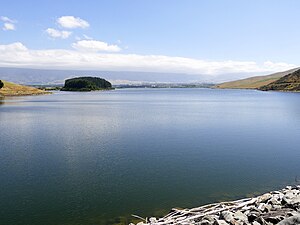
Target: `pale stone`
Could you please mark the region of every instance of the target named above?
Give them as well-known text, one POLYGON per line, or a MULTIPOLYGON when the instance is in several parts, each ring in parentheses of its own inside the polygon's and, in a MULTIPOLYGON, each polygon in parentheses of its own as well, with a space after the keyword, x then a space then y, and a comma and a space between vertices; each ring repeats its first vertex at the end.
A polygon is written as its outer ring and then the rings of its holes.
POLYGON ((234 213, 234 218, 244 222, 248 221, 248 220, 247 216, 242 213, 241 211, 236 211, 238 212, 234 213))
POLYGON ((215 225, 230 225, 224 220, 216 220, 214 224, 215 225))

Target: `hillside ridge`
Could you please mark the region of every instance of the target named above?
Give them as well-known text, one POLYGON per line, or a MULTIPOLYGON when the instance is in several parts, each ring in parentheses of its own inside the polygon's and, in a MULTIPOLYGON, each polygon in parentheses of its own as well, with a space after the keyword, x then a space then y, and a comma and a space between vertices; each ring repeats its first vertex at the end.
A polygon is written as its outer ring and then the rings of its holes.
POLYGON ((4 85, 0 90, 0 96, 16 96, 35 95, 48 94, 51 92, 47 92, 43 90, 42 90, 32 87, 22 85, 2 80, 2 81, 4 85))
POLYGON ((248 78, 234 81, 226 82, 219 84, 215 85, 214 88, 225 89, 258 89, 263 86, 265 86, 276 81, 281 78, 285 76, 298 70, 299 70, 299 68, 295 68, 290 70, 274 73, 269 75, 261 76, 250 77, 248 78))
POLYGON ((259 88, 259 90, 267 91, 271 90, 278 91, 290 91, 299 92, 300 90, 300 69, 297 70, 267 85, 265 85, 259 88))

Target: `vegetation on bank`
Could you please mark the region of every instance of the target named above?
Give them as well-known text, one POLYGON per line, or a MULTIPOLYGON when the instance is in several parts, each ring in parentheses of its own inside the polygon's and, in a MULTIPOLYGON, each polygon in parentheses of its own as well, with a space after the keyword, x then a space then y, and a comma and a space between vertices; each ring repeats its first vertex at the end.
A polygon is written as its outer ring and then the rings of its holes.
POLYGON ((65 83, 64 87, 60 90, 63 91, 88 91, 105 90, 112 89, 112 84, 108 81, 102 78, 96 77, 76 77, 78 78, 74 78, 66 80, 65 83))
MULTIPOLYGON (((46 94, 50 93, 36 88, 22 85, 17 84, 10 82, 5 81, 1 81, 1 82, 3 85, 1 89, 0 90, 0 95, 5 96, 17 96, 32 95, 36 95, 46 94)), ((1 87, 1 83, 0 85, 1 87)))
POLYGON ((300 90, 300 69, 287 75, 267 85, 260 87, 259 90, 267 91, 271 90, 278 91, 290 91, 299 92, 300 90))
POLYGON ((214 87, 216 88, 225 89, 259 89, 263 86, 269 85, 270 84, 289 74, 294 72, 298 70, 300 68, 296 68, 294 69, 282 72, 275 73, 270 75, 262 76, 257 76, 239 80, 235 81, 227 82, 215 85, 214 87))
POLYGON ((0 89, 4 86, 3 82, 0 80, 0 89))

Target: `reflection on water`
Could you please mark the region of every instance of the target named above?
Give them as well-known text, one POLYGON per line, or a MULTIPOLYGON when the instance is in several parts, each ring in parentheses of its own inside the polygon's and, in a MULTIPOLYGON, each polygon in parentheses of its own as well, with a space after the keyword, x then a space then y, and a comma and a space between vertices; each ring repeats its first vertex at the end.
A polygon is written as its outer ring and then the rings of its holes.
POLYGON ((0 105, 4 104, 5 103, 4 99, 5 98, 0 96, 0 105))
POLYGON ((137 214, 142 216, 161 215, 174 207, 190 207, 220 200, 234 199, 277 188, 294 181, 295 176, 300 174, 300 153, 298 149, 300 129, 300 99, 298 94, 253 91, 197 89, 132 89, 104 92, 80 93, 56 93, 52 95, 5 99, 0 108, 0 182, 1 186, 0 205, 0 217, 5 224, 42 224, 46 225, 75 224, 91 225, 98 224, 129 223, 129 214, 137 214))

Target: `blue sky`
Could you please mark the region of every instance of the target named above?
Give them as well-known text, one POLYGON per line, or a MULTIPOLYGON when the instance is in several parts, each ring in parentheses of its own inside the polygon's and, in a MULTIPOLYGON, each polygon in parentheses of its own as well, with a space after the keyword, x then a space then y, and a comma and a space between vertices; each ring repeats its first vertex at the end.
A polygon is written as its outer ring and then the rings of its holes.
POLYGON ((242 73, 246 72, 261 73, 273 72, 298 66, 300 47, 299 41, 300 33, 299 25, 300 21, 300 1, 294 0, 254 0, 250 1, 234 0, 144 0, 70 1, 46 0, 42 1, 34 0, 20 1, 2 1, 0 15, 2 16, 0 36, 0 65, 7 66, 49 68, 56 64, 52 57, 62 57, 57 67, 71 69, 73 61, 75 69, 86 69, 137 70, 167 72, 179 72, 213 74, 242 73), (59 23, 59 19, 66 16, 85 21, 89 26, 75 27, 71 28, 59 23), (14 29, 6 29, 3 24, 12 22, 14 29), (20 55, 29 58, 19 59, 20 55))

